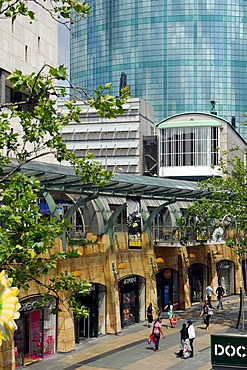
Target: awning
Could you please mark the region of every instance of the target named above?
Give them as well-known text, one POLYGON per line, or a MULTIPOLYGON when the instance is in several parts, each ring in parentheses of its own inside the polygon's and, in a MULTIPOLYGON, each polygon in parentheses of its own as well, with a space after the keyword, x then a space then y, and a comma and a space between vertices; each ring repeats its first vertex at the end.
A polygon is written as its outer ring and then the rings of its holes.
MULTIPOLYGON (((81 180, 75 173, 73 167, 56 164, 48 164, 40 162, 29 162, 17 170, 29 177, 36 176, 39 180, 41 184, 41 192, 79 194, 99 196, 115 196, 119 197, 134 196, 140 196, 144 199, 181 200, 188 200, 199 199, 210 194, 207 192, 199 189, 197 182, 142 176, 131 174, 114 174, 111 180, 103 187, 92 184, 84 184, 81 180)), ((13 162, 9 167, 2 169, 7 173, 16 166, 13 162)))

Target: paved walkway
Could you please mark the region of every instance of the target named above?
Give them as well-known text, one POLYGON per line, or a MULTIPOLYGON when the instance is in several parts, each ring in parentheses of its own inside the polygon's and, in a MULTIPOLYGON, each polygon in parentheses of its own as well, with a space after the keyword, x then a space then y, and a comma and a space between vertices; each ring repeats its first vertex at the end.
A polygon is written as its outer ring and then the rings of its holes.
MULTIPOLYGON (((73 370, 103 370, 107 369, 116 370, 154 370, 176 370, 183 367, 183 370, 211 370, 210 334, 217 333, 231 333, 243 335, 247 335, 240 324, 240 330, 235 329, 238 315, 239 301, 239 296, 232 296, 224 299, 224 310, 215 310, 215 313, 211 320, 209 332, 204 329, 203 317, 199 317, 201 309, 201 305, 197 305, 185 311, 177 311, 178 322, 175 328, 169 330, 165 327, 166 319, 164 319, 162 324, 165 335, 165 339, 161 339, 160 346, 161 352, 154 352, 152 346, 147 345, 147 340, 152 328, 147 327, 146 322, 132 325, 124 329, 120 335, 108 335, 98 338, 92 338, 77 346, 75 351, 70 354, 59 354, 33 365, 32 370, 73 370), (196 338, 194 342, 195 353, 194 357, 185 360, 176 358, 175 354, 179 349, 179 331, 184 321, 185 323, 188 319, 192 319, 196 329, 196 338)), ((216 301, 212 304, 216 307, 216 301)))

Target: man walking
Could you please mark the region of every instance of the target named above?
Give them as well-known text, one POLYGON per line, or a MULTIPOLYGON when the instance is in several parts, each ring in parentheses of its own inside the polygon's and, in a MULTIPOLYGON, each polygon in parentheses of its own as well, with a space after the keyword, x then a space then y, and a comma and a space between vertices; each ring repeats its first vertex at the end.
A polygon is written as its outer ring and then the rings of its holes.
POLYGON ((209 284, 206 288, 206 294, 209 307, 212 308, 211 297, 212 299, 213 290, 209 284))
POLYGON ((222 286, 221 285, 220 283, 216 290, 217 297, 218 301, 217 309, 221 308, 223 311, 223 296, 225 293, 225 292, 222 286))
POLYGON ((193 357, 194 353, 193 343, 196 336, 195 333, 195 329, 193 324, 191 320, 188 320, 188 328, 187 326, 189 340, 191 349, 191 353, 190 357, 193 357))

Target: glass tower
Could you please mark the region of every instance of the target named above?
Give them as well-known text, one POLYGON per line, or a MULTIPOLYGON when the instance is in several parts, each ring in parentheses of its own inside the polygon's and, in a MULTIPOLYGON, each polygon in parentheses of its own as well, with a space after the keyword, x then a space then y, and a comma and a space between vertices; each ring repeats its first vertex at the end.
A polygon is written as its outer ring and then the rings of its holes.
POLYGON ((243 0, 210 0, 204 1, 188 0, 88 0, 91 7, 91 16, 71 26, 71 79, 73 84, 85 87, 90 95, 96 86, 111 81, 113 86, 112 95, 119 95, 119 85, 121 73, 127 73, 127 85, 130 85, 132 97, 142 97, 155 107, 155 123, 177 113, 196 111, 209 113, 214 103, 217 114, 230 122, 234 116, 237 129, 241 135, 247 139, 247 126, 243 126, 244 119, 243 114, 247 112, 247 3, 243 0))

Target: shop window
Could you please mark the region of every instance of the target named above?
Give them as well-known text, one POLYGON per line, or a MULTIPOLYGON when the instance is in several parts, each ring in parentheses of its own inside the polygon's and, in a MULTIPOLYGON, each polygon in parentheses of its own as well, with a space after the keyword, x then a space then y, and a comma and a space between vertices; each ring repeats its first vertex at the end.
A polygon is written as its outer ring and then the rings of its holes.
POLYGON ((17 329, 14 334, 14 338, 15 360, 17 369, 43 359, 52 355, 55 353, 56 343, 56 315, 51 314, 55 304, 55 300, 51 300, 42 308, 38 307, 39 297, 36 296, 28 298, 20 302, 21 306, 20 311, 20 318, 16 322, 18 328, 17 329))
MULTIPOLYGON (((222 284, 221 285, 225 291, 226 296, 227 295, 236 293, 235 292, 235 266, 233 262, 227 260, 223 260, 219 262, 218 261, 217 266, 218 284, 222 284)), ((242 261, 242 265, 244 268, 244 264, 242 261)), ((245 271, 245 269, 242 270, 245 271)))

